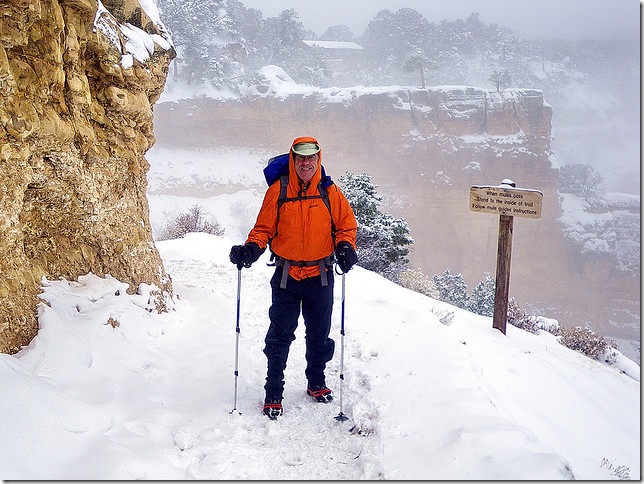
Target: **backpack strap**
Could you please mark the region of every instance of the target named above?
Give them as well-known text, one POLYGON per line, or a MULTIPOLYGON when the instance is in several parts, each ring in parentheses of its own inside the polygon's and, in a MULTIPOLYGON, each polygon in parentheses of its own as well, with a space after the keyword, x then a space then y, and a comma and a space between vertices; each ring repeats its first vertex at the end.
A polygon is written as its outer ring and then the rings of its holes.
POLYGON ((280 176, 280 194, 278 198, 278 209, 280 208, 283 203, 287 200, 287 190, 289 179, 289 175, 287 174, 285 175, 280 176))
MULTIPOLYGON (((334 247, 335 243, 336 226, 334 222, 327 188, 334 183, 329 177, 323 177, 318 184, 319 195, 291 197, 287 197, 287 191, 289 180, 289 175, 280 175, 280 193, 278 197, 278 204, 276 229, 279 225, 280 209, 283 204, 288 202, 311 199, 322 199, 329 212, 331 220, 331 234, 334 247)), ((283 266, 282 277, 280 283, 281 288, 285 289, 289 270, 291 265, 306 266, 319 265, 321 278, 323 287, 328 285, 326 270, 326 266, 333 266, 333 254, 324 258, 314 261, 291 261, 280 257, 273 253, 271 255, 271 261, 276 260, 270 265, 283 266)), ((277 231, 271 239, 277 236, 277 231)))
POLYGON ((336 234, 336 227, 334 221, 327 189, 327 187, 333 184, 329 177, 328 181, 323 178, 318 185, 318 189, 322 199, 326 206, 329 212, 331 219, 331 233, 334 246, 335 248, 336 234))
POLYGON ((280 179, 280 191, 277 202, 278 206, 277 210, 276 231, 272 238, 269 240, 269 244, 278 234, 277 230, 279 226, 280 211, 282 205, 288 200, 287 195, 287 191, 289 179, 289 175, 285 174, 280 176, 279 181, 280 179))
MULTIPOLYGON (((333 217, 327 188, 334 183, 329 177, 323 178, 318 184, 319 195, 287 197, 287 191, 289 180, 289 174, 280 176, 280 193, 278 199, 278 206, 276 227, 278 227, 279 223, 280 210, 282 205, 287 202, 311 199, 322 199, 328 210, 331 220, 331 233, 334 245, 335 247, 335 240, 336 228, 333 217)), ((273 237, 273 238, 277 235, 277 231, 273 237)))

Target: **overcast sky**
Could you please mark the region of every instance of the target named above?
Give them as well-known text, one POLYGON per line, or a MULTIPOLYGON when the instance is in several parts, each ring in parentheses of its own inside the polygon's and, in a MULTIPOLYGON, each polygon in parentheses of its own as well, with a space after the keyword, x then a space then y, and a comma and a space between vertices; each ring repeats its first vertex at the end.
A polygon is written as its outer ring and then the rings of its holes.
POLYGON ((482 21, 487 24, 493 23, 510 28, 522 38, 558 37, 576 40, 580 38, 595 37, 605 38, 624 33, 640 36, 640 0, 240 0, 246 7, 260 9, 265 18, 277 16, 282 10, 294 8, 304 26, 320 35, 331 25, 343 24, 349 26, 356 37, 363 34, 369 21, 382 9, 397 10, 401 8, 414 8, 431 22, 437 23, 444 19, 451 20, 467 18, 472 12, 478 12, 482 21))

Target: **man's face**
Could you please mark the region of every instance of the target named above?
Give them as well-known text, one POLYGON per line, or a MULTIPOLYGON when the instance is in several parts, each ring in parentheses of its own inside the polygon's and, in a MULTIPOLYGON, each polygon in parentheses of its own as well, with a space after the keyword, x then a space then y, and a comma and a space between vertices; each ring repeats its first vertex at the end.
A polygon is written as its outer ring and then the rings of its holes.
POLYGON ((311 180, 317 169, 318 158, 319 160, 318 154, 314 154, 312 155, 295 155, 295 169, 298 176, 302 182, 307 182, 311 180))

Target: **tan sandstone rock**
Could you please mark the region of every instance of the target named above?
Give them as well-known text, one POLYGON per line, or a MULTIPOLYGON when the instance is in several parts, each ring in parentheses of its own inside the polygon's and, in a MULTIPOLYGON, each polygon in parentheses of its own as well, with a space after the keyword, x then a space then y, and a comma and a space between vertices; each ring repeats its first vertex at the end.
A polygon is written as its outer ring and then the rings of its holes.
POLYGON ((101 3, 94 0, 7 0, 0 5, 0 163, 2 175, 0 191, 0 352, 15 353, 37 334, 37 306, 42 278, 75 280, 79 276, 91 272, 100 276, 107 274, 130 284, 130 290, 136 291, 141 283, 158 286, 159 292, 151 306, 161 310, 171 295, 172 287, 152 238, 146 194, 148 164, 144 154, 155 142, 153 131, 153 106, 163 90, 170 62, 175 55, 171 40, 161 24, 156 24, 136 0, 113 0, 101 3), (128 35, 156 38, 153 53, 129 52, 125 47, 128 35), (135 28, 122 29, 126 22, 135 28))

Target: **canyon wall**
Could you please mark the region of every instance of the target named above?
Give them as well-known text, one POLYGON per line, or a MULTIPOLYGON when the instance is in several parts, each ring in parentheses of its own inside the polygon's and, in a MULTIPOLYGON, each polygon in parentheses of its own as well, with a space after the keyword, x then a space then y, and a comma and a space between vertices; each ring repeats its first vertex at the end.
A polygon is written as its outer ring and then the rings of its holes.
POLYGON ((0 164, 2 168, 0 195, 0 281, 0 352, 14 353, 29 342, 37 332, 37 306, 42 278, 74 280, 82 274, 110 275, 130 284, 133 292, 143 283, 156 286, 149 306, 161 311, 171 295, 172 288, 152 239, 146 193, 148 164, 144 156, 154 142, 153 107, 164 87, 169 64, 175 54, 167 32, 136 0, 71 0, 4 0, 0 5, 0 164))
POLYGON ((581 260, 575 248, 564 239, 558 219, 562 212, 556 186, 558 173, 551 145, 552 110, 539 90, 513 89, 499 93, 477 88, 444 86, 425 89, 378 88, 366 89, 325 89, 309 94, 251 96, 241 100, 223 101, 207 98, 162 103, 157 106, 155 131, 161 146, 188 148, 224 146, 261 148, 276 154, 286 151, 295 137, 303 135, 317 136, 323 148, 325 169, 337 180, 345 171, 369 173, 385 199, 384 210, 408 220, 415 241, 411 261, 429 276, 443 272, 462 273, 470 290, 487 275, 495 275, 499 216, 469 211, 469 188, 473 185, 497 185, 509 177, 519 187, 543 191, 542 216, 539 220, 515 217, 510 286, 510 295, 522 304, 561 321, 564 326, 587 325, 614 337, 637 338, 639 333, 639 280, 609 268, 605 260, 581 260))

